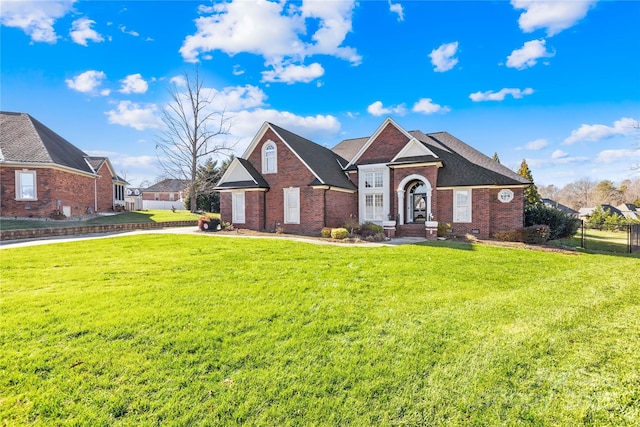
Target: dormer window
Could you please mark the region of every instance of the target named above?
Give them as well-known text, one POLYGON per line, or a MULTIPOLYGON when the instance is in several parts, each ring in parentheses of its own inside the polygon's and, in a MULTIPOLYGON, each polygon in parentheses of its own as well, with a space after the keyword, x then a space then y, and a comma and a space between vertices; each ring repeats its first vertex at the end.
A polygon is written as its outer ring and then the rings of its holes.
POLYGON ((262 152, 263 156, 262 161, 262 173, 277 173, 277 149, 275 143, 271 141, 267 141, 263 146, 262 152))

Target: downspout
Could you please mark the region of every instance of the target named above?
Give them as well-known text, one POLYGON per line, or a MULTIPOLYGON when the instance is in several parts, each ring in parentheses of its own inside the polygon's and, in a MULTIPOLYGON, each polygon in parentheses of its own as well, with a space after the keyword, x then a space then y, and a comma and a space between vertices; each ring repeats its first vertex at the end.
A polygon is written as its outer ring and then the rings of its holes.
POLYGON ((328 189, 325 188, 324 190, 323 199, 323 227, 327 227, 327 201, 326 197, 328 189))
POLYGON ((98 204, 97 187, 97 181, 98 177, 96 176, 94 179, 94 213, 97 213, 98 207, 97 202, 98 204))
POLYGON ((267 190, 263 192, 263 231, 266 231, 267 217, 266 219, 267 214, 266 209, 267 204, 266 203, 266 196, 269 189, 267 189, 267 190))

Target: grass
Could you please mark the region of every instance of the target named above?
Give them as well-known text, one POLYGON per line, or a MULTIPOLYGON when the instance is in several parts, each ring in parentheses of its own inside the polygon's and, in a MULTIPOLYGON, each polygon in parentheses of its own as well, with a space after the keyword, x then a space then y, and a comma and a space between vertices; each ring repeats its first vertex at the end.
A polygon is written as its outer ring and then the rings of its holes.
POLYGON ((164 222, 173 221, 196 220, 201 216, 186 210, 177 210, 174 212, 170 210, 149 210, 147 211, 132 211, 117 213, 113 215, 99 216, 86 220, 76 221, 36 220, 2 219, 0 222, 0 230, 7 230, 41 228, 70 227, 90 225, 120 224, 133 223, 164 222))
MULTIPOLYGON (((628 250, 628 235, 627 231, 614 231, 591 229, 585 230, 585 249, 591 252, 603 252, 626 253, 628 250)), ((577 234, 572 238, 568 239, 560 239, 550 243, 557 244, 564 246, 577 248, 582 246, 582 232, 580 229, 577 234)))
POLYGON ((352 426, 449 425, 640 425, 640 269, 638 259, 590 254, 566 254, 455 243, 371 248, 314 245, 281 240, 229 238, 206 235, 145 235, 1 250, 0 425, 184 426, 189 425, 352 426))

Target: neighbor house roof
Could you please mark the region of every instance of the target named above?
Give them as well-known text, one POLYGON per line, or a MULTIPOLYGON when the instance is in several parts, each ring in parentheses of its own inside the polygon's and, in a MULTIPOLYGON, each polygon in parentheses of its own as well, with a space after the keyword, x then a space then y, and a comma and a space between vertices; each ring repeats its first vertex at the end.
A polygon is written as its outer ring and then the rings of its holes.
POLYGON ((87 161, 87 154, 26 113, 0 112, 0 161, 21 163, 58 165, 94 175, 94 170, 87 161))
POLYGON ((347 189, 356 190, 356 186, 350 181, 345 173, 343 168, 349 162, 337 153, 329 149, 309 140, 271 123, 268 124, 303 161, 318 178, 308 185, 325 185, 343 188, 347 189))
POLYGON ((156 193, 165 192, 179 192, 185 190, 189 186, 191 182, 190 180, 169 179, 165 179, 161 181, 142 190, 144 192, 152 192, 156 193))
POLYGON ((578 213, 579 212, 554 200, 547 198, 542 198, 542 202, 546 205, 552 207, 553 207, 569 215, 577 215, 578 213))

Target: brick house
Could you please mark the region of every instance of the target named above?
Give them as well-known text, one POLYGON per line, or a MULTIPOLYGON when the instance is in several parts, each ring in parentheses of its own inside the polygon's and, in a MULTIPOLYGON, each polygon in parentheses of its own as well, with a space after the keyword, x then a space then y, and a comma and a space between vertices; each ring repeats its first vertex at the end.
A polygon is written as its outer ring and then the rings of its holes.
POLYGON ((218 184, 216 189, 221 192, 221 218, 241 228, 269 231, 278 229, 293 233, 316 234, 324 227, 338 227, 350 218, 356 218, 360 223, 371 222, 382 225, 390 236, 424 236, 435 239, 438 222, 449 223, 453 233, 460 235, 469 233, 486 238, 496 232, 516 229, 523 226, 524 199, 523 192, 531 183, 511 170, 479 152, 446 132, 425 134, 420 131, 406 131, 391 118, 387 118, 370 137, 343 140, 331 150, 270 123, 264 123, 241 158, 234 159, 218 184))
POLYGON ((0 217, 22 217, 45 218, 61 212, 68 217, 78 217, 94 212, 106 212, 118 209, 124 205, 124 193, 126 181, 118 176, 108 158, 89 156, 28 114, 22 113, 0 112, 0 217))
POLYGON ((176 209, 185 209, 184 202, 184 197, 188 194, 188 190, 191 180, 169 179, 165 179, 157 183, 141 190, 142 192, 142 201, 143 209, 172 209, 172 207, 176 209))

